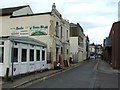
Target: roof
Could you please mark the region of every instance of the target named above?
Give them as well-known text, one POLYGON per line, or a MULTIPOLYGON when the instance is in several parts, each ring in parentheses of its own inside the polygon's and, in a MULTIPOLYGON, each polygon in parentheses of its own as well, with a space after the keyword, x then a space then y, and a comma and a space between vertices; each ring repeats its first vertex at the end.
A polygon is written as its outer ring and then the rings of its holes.
POLYGON ((38 40, 31 38, 27 37, 23 37, 11 36, 8 36, 4 37, 0 37, 3 39, 1 40, 8 39, 14 42, 22 43, 35 45, 42 46, 47 46, 47 44, 38 40))
POLYGON ((118 22, 114 22, 112 25, 111 29, 109 33, 109 36, 107 37, 111 37, 113 30, 116 30, 120 28, 120 21, 116 21, 118 22), (114 29, 115 28, 117 29, 114 29))
POLYGON ((51 12, 46 12, 42 13, 38 13, 25 15, 13 16, 9 17, 12 18, 16 18, 21 17, 25 17, 28 16, 26 17, 30 16, 43 15, 47 14, 51 14, 51 12))
POLYGON ((73 23, 70 23, 70 27, 77 27, 77 25, 73 23))
POLYGON ((70 23, 70 27, 75 27, 79 26, 83 33, 83 29, 79 23, 75 24, 74 23, 70 23))
POLYGON ((28 7, 30 5, 26 5, 24 6, 13 7, 0 9, 0 16, 3 16, 12 15, 13 12, 17 10, 21 9, 25 7, 28 7))

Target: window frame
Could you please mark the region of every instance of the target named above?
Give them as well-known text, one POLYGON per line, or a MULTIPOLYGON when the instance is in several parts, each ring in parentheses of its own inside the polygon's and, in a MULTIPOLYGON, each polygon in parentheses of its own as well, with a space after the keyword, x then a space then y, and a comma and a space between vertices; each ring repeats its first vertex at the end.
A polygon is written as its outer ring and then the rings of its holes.
POLYGON ((26 48, 22 48, 21 51, 21 61, 22 63, 27 62, 27 54, 28 50, 26 48), (25 53, 23 54, 23 49, 24 50, 26 50, 26 55, 26 60, 23 59, 23 56, 24 54, 25 56, 25 53))
MULTIPOLYGON (((18 63, 19 51, 20 50, 16 47, 12 48, 14 53, 13 54, 13 61, 14 63, 18 63), (15 55, 17 55, 17 59, 16 57, 17 60, 15 60, 15 55), (15 52, 15 49, 17 49, 17 52, 15 52)), ((12 62, 12 61, 11 60, 11 62, 12 62)))
POLYGON ((34 49, 31 49, 30 48, 29 55, 29 60, 30 62, 34 62, 34 55, 36 54, 34 54, 34 49), (31 50, 33 51, 33 53, 31 53, 31 50), (33 56, 33 57, 32 58, 32 56, 33 56))
POLYGON ((1 59, 0 63, 4 63, 4 56, 5 50, 4 46, 0 46, 1 49, 2 47, 1 51, 2 50, 1 56, 2 60, 1 59))
POLYGON ((40 61, 41 57, 41 51, 37 49, 36 52, 36 61, 39 61, 40 61), (38 57, 37 51, 39 51, 39 60, 38 59, 37 55, 38 57))
POLYGON ((42 61, 46 61, 45 60, 46 51, 44 50, 42 50, 42 61), (44 58, 43 55, 43 51, 44 53, 44 58))

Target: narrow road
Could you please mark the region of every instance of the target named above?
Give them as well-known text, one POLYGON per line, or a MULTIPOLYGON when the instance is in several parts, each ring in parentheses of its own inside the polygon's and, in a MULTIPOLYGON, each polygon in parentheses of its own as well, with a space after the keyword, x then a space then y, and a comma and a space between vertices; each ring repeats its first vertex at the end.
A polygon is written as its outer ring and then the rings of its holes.
POLYGON ((52 77, 47 79, 45 79, 41 81, 35 82, 37 83, 32 83, 32 84, 26 87, 27 88, 94 88, 96 77, 96 66, 98 61, 96 60, 92 60, 90 61, 86 64, 80 66, 76 68, 72 69, 68 71, 52 77))

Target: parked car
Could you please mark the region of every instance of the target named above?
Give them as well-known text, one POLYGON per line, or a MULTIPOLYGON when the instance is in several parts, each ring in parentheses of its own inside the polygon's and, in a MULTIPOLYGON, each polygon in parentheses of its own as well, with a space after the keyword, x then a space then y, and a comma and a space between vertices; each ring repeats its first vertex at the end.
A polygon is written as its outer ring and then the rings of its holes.
POLYGON ((95 56, 90 56, 90 59, 95 59, 95 56))

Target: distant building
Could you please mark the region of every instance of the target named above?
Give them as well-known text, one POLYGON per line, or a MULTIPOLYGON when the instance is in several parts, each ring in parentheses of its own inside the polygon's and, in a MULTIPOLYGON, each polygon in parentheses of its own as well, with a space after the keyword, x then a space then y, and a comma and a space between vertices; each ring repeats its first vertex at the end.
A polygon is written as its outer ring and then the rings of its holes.
POLYGON ((82 59, 86 59, 86 45, 85 47, 86 43, 86 36, 84 34, 83 29, 80 25, 79 23, 75 24, 74 23, 70 23, 70 52, 72 56, 74 62, 79 62, 84 60, 82 59))
POLYGON ((89 59, 90 55, 89 46, 89 37, 84 35, 83 46, 83 60, 85 60, 89 59))
POLYGON ((95 59, 95 44, 93 43, 89 45, 90 57, 91 59, 91 57, 95 59))
POLYGON ((96 58, 102 59, 103 51, 103 46, 99 44, 95 46, 96 58))
POLYGON ((103 49, 102 45, 98 44, 96 44, 92 43, 91 45, 90 43, 89 49, 90 53, 90 57, 94 57, 96 59, 102 59, 103 49))
POLYGON ((90 43, 89 38, 90 37, 86 36, 86 53, 87 51, 86 59, 89 59, 90 55, 89 44, 90 43))
POLYGON ((119 31, 120 27, 120 21, 114 23, 113 24, 108 37, 105 39, 104 40, 104 53, 103 51, 104 55, 104 59, 111 64, 114 69, 120 69, 120 29, 119 31))

